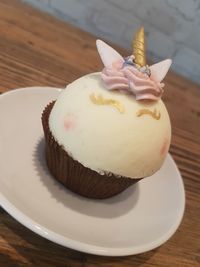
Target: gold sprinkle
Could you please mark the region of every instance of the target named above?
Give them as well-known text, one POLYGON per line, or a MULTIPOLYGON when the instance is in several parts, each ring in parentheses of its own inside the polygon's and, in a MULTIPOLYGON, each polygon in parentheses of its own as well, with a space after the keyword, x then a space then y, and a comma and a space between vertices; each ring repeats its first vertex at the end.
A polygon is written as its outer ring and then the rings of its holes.
POLYGON ((124 108, 123 104, 116 100, 112 99, 106 99, 100 94, 97 96, 96 97, 94 93, 90 95, 90 99, 94 104, 99 105, 110 105, 116 108, 120 113, 124 113, 125 112, 125 108, 124 108))
POLYGON ((152 111, 148 109, 142 109, 137 112, 137 116, 139 117, 146 114, 152 116, 154 119, 159 120, 161 116, 160 112, 155 109, 153 110, 155 111, 152 111))

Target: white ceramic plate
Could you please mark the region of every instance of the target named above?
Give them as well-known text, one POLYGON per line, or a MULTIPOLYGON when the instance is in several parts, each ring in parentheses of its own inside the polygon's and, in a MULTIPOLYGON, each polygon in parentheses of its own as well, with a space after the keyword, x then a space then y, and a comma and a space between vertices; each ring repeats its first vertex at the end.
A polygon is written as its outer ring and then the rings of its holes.
POLYGON ((32 87, 10 91, 0 96, 0 204, 10 215, 27 227, 38 234, 52 241, 67 247, 92 254, 116 256, 135 254, 150 250, 162 244, 172 236, 180 224, 184 212, 185 198, 183 183, 179 172, 171 156, 168 156, 161 170, 151 177, 143 180, 117 196, 106 200, 90 200, 71 193, 53 179, 46 168, 44 157, 44 144, 42 128, 40 119, 43 108, 52 100, 56 99, 60 89, 45 87, 32 87))

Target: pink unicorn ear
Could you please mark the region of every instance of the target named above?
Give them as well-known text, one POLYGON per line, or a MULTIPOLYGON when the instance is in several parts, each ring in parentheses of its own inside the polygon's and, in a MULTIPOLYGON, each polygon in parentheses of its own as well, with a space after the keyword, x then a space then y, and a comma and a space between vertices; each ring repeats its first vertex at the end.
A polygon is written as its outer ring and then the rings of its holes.
POLYGON ((97 40, 96 43, 97 49, 103 63, 105 67, 112 67, 114 62, 122 65, 124 61, 123 57, 115 50, 110 46, 101 40, 97 40))
POLYGON ((172 63, 172 60, 171 59, 168 59, 164 60, 160 62, 150 66, 151 73, 151 77, 155 80, 159 82, 161 82, 163 80, 167 73, 172 63))

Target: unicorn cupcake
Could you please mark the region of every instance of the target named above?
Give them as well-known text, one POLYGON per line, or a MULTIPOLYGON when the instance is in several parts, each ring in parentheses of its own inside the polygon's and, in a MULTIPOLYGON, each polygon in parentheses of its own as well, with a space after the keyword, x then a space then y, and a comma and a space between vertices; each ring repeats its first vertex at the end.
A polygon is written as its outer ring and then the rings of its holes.
POLYGON ((97 40, 97 49, 104 66, 102 72, 91 73, 80 78, 69 84, 61 93, 56 101, 47 105, 42 115, 42 120, 46 144, 46 158, 48 167, 53 176, 67 188, 74 192, 86 197, 103 199, 116 195, 140 180, 150 176, 160 169, 168 152, 171 136, 171 128, 169 116, 161 97, 164 91, 164 86, 162 82, 171 64, 171 60, 167 59, 150 66, 146 65, 144 29, 140 27, 133 41, 133 54, 125 58, 103 41, 97 40))

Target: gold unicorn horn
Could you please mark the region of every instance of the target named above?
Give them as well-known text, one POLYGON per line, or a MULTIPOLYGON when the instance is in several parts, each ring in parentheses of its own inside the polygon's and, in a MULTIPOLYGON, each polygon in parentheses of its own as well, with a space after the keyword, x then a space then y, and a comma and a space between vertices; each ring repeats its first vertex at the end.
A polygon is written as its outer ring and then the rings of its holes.
POLYGON ((135 62, 138 67, 142 67, 146 65, 146 61, 145 48, 146 48, 145 41, 144 27, 140 27, 138 31, 137 31, 134 39, 133 40, 133 54, 135 57, 135 62))

